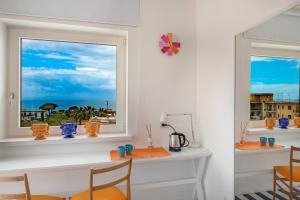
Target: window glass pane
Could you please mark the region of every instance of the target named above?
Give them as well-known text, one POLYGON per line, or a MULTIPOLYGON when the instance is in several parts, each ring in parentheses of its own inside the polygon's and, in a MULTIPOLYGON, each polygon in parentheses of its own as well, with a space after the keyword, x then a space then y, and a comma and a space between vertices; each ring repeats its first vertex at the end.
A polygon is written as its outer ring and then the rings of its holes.
POLYGON ((262 120, 268 117, 274 117, 276 118, 281 117, 292 118, 299 115, 299 62, 297 59, 287 58, 265 57, 261 57, 251 56, 251 78, 250 76, 251 83, 250 108, 250 120, 262 120))
POLYGON ((30 126, 34 122, 46 122, 53 127, 65 122, 75 122, 80 124, 91 117, 97 117, 102 123, 115 124, 116 108, 116 46, 110 45, 93 44, 73 42, 29 39, 21 39, 21 98, 20 103, 21 109, 20 118, 22 127, 30 126))

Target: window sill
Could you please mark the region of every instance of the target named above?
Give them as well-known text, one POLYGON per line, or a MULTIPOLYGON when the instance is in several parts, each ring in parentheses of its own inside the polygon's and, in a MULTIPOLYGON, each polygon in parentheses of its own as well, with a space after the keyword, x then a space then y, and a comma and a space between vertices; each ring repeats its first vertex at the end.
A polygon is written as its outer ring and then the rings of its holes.
POLYGON ((61 136, 50 136, 45 140, 36 140, 35 141, 33 137, 27 137, 11 138, 1 139, 0 141, 0 145, 3 144, 7 146, 18 146, 35 145, 56 144, 68 144, 73 143, 71 144, 82 143, 89 143, 104 142, 125 141, 129 141, 133 138, 132 137, 131 135, 127 135, 123 133, 118 133, 120 134, 102 134, 97 137, 92 138, 85 135, 81 135, 75 136, 76 137, 70 139, 66 139, 61 136))
POLYGON ((262 128, 253 128, 247 129, 247 135, 257 135, 274 134, 279 134, 283 133, 281 134, 290 133, 296 133, 300 134, 300 128, 293 127, 289 127, 286 129, 284 129, 278 128, 277 127, 272 129, 262 128))

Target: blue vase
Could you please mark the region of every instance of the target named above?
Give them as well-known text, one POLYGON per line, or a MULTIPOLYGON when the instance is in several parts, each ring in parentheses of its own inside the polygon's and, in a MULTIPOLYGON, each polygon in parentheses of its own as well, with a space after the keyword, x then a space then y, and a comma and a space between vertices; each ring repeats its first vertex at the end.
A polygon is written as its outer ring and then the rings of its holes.
POLYGON ((289 119, 287 118, 279 118, 278 123, 279 121, 279 128, 283 129, 287 129, 289 124, 289 119))
POLYGON ((65 123, 61 125, 60 128, 62 131, 62 133, 60 134, 64 135, 64 138, 74 138, 74 134, 76 134, 77 124, 71 123, 65 123))

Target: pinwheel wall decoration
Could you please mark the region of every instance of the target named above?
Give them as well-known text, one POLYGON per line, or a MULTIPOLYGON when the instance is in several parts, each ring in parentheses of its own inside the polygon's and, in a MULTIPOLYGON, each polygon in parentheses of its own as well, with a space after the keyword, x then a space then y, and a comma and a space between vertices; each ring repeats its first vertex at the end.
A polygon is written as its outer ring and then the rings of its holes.
POLYGON ((161 48, 162 53, 167 53, 168 56, 172 56, 173 54, 177 54, 179 52, 180 44, 179 42, 174 42, 173 39, 173 35, 172 33, 169 33, 161 35, 161 42, 160 40, 159 45, 161 48))

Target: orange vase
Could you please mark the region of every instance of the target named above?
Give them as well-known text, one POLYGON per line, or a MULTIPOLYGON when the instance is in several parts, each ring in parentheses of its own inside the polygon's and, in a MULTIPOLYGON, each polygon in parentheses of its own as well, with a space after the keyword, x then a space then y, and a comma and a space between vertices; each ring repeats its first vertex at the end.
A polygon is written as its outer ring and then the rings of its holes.
POLYGON ((42 140, 46 139, 46 136, 49 135, 49 125, 47 124, 32 124, 31 129, 33 133, 31 134, 36 137, 33 139, 38 140, 42 140))
POLYGON ((98 122, 94 122, 90 121, 90 122, 85 123, 86 132, 89 138, 90 137, 97 137, 99 126, 98 122))
POLYGON ((266 127, 269 129, 273 129, 273 127, 274 127, 276 123, 276 119, 274 118, 266 118, 265 121, 266 127))
POLYGON ((300 117, 294 117, 294 123, 297 128, 300 128, 300 117))

